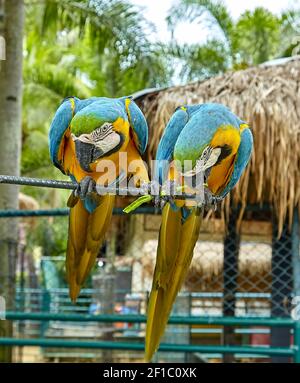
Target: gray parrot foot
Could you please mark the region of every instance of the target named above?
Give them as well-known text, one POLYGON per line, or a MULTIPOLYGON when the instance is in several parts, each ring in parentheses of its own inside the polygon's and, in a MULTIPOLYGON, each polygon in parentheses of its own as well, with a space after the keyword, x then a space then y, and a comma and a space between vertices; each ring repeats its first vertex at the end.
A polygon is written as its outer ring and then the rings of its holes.
POLYGON ((88 176, 85 176, 78 184, 78 186, 75 191, 74 194, 82 200, 86 199, 88 196, 94 193, 95 193, 96 187, 96 183, 92 177, 88 176))
POLYGON ((165 182, 162 187, 162 193, 168 195, 166 196, 170 196, 171 198, 175 195, 180 193, 177 191, 177 187, 180 186, 179 183, 174 180, 169 180, 165 182))
POLYGON ((167 202, 174 203, 175 203, 175 195, 179 194, 178 190, 177 192, 177 187, 180 186, 176 181, 172 180, 167 180, 162 186, 160 191, 155 200, 155 206, 160 208, 163 209, 167 202))
POLYGON ((205 194, 204 192, 205 200, 205 207, 209 208, 213 208, 214 211, 218 210, 217 209, 217 204, 223 199, 221 198, 216 196, 211 193, 209 189, 205 189, 205 194))
POLYGON ((152 181, 151 182, 147 182, 143 181, 140 185, 139 190, 140 188, 141 195, 146 195, 150 193, 152 186, 151 187, 152 181))

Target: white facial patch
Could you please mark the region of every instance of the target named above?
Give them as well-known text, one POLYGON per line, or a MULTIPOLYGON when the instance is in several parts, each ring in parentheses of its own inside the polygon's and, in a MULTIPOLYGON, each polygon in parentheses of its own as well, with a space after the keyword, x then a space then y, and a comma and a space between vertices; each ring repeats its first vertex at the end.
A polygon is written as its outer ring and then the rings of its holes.
POLYGON ((104 123, 102 126, 97 128, 88 134, 82 134, 77 138, 72 132, 71 137, 73 141, 81 141, 81 142, 93 145, 99 149, 104 153, 102 154, 108 153, 120 144, 121 139, 120 135, 113 130, 113 125, 110 123, 104 123))
POLYGON ((74 141, 78 140, 85 143, 97 145, 98 142, 105 139, 110 135, 113 133, 113 125, 110 123, 105 123, 100 127, 99 127, 94 130, 89 134, 82 134, 78 137, 76 137, 72 132, 71 137, 73 141, 74 141))
POLYGON ((96 147, 102 150, 104 154, 112 150, 120 144, 121 138, 119 134, 113 131, 103 139, 100 140, 96 142, 93 142, 96 147))
POLYGON ((209 168, 215 165, 218 160, 219 157, 221 153, 221 148, 216 148, 212 149, 209 156, 207 160, 204 164, 203 167, 203 171, 204 171, 209 168))
POLYGON ((204 149, 200 158, 196 162, 196 163, 195 167, 191 170, 183 174, 185 176, 191 177, 201 172, 203 172, 207 169, 215 165, 221 153, 221 148, 212 148, 208 146, 204 149))
POLYGON ((96 129, 90 134, 91 138, 94 142, 96 142, 105 138, 113 132, 113 125, 110 123, 104 123, 102 126, 96 129))

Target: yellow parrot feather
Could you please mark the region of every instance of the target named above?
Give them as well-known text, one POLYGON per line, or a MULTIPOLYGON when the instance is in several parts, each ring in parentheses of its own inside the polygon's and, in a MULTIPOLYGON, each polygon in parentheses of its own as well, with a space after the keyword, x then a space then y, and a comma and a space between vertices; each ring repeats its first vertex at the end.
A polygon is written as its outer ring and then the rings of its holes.
POLYGON ((77 277, 77 282, 82 285, 95 263, 96 258, 103 241, 109 225, 112 215, 115 198, 115 196, 111 195, 107 195, 102 197, 102 202, 92 214, 91 213, 88 221, 88 225, 86 241, 86 248, 79 265, 77 277))
POLYGON ((107 195, 100 198, 103 199, 100 204, 93 213, 88 213, 84 207, 83 203, 80 199, 75 206, 70 209, 69 228, 69 235, 66 260, 68 279, 70 287, 70 296, 73 302, 75 301, 82 285, 94 264, 109 224, 112 214, 115 196, 107 195))
POLYGON ((162 218, 162 222, 159 235, 159 244, 152 288, 148 305, 145 353, 145 360, 150 361, 154 353, 158 348, 161 336, 164 332, 173 304, 185 278, 192 259, 193 251, 196 242, 200 231, 201 218, 198 213, 197 209, 193 209, 189 216, 183 224, 181 220, 182 215, 180 210, 173 211, 169 203, 163 208, 162 218))

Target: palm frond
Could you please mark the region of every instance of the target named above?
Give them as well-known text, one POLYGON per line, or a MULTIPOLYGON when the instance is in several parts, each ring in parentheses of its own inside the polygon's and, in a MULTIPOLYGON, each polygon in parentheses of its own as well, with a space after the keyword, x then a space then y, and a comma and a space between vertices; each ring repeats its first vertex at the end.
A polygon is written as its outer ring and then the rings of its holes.
POLYGON ((217 75, 226 71, 230 65, 230 56, 226 47, 225 44, 217 40, 213 39, 202 45, 194 44, 190 45, 188 44, 180 45, 173 43, 168 46, 168 54, 182 62, 181 68, 179 75, 182 83, 190 81, 202 80, 217 75))
POLYGON ((179 0, 172 7, 169 11, 167 18, 168 25, 172 31, 179 22, 191 21, 189 22, 197 21, 201 21, 207 23, 211 26, 214 25, 218 27, 224 35, 228 43, 230 43, 230 37, 233 26, 233 21, 231 16, 227 8, 221 0, 179 0))

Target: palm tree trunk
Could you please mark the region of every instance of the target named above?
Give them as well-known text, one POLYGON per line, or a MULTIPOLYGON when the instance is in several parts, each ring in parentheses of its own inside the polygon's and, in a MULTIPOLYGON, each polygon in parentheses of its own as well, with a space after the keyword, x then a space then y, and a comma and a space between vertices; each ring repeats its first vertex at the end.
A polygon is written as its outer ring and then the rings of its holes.
MULTIPOLYGON (((2 34, 6 43, 6 60, 0 62, 1 67, 0 74, 0 174, 19 175, 20 167, 21 125, 22 83, 22 47, 24 15, 24 7, 23 0, 0 0, 0 5, 4 11, 4 15, 2 29, 2 34)), ((14 286, 15 266, 17 255, 18 233, 18 225, 16 219, 5 219, 1 218, 0 227, 0 293, 6 301, 6 309, 12 309, 14 305, 14 286)), ((18 209, 18 188, 12 185, 0 185, 0 209, 18 209)), ((12 326, 10 322, 6 321, 0 321, 0 336, 8 337, 12 336, 12 326)), ((11 350, 7 347, 0 347, 0 362, 7 362, 11 361, 12 355, 11 350)))

